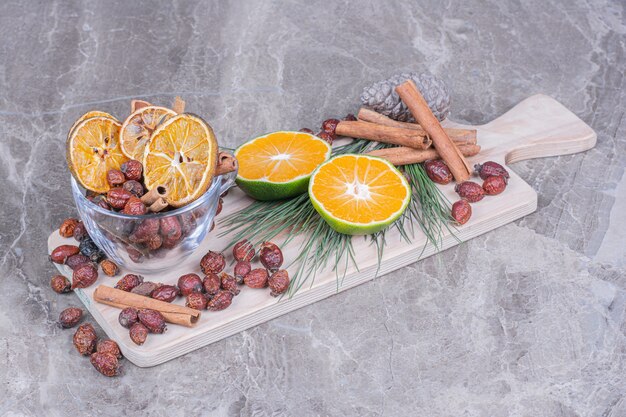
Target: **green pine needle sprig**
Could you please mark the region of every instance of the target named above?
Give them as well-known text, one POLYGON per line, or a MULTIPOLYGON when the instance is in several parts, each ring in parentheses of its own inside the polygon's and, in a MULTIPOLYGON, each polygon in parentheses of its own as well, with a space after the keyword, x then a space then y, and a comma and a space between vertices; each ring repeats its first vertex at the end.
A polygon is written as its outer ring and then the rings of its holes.
MULTIPOLYGON (((249 239, 256 247, 265 241, 273 241, 280 246, 293 243, 296 238, 302 237, 299 256, 289 265, 297 265, 296 271, 291 278, 288 294, 290 298, 308 282, 309 286, 314 285, 316 274, 331 265, 337 276, 337 291, 341 287, 344 277, 351 266, 358 271, 353 245, 353 236, 338 233, 321 218, 310 201, 309 197, 306 193, 287 200, 270 202, 255 201, 240 211, 230 214, 219 222, 223 230, 220 236, 232 235, 226 249, 245 238, 249 239)), ((449 201, 427 175, 422 164, 412 164, 401 167, 411 183, 411 199, 406 211, 391 227, 397 228, 403 240, 410 242, 415 234, 414 226, 416 222, 427 238, 428 243, 439 249, 445 230, 452 232, 449 201)), ((333 155, 352 153, 356 154, 387 147, 387 145, 359 139, 333 149, 333 155)), ((385 245, 385 230, 369 236, 371 243, 376 246, 379 268, 385 245)))

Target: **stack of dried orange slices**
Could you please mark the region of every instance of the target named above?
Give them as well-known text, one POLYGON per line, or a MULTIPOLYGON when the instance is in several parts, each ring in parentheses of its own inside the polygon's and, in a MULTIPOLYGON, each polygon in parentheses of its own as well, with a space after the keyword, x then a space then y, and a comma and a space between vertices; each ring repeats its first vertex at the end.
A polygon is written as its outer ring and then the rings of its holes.
POLYGON ((71 128, 67 138, 66 157, 70 170, 78 182, 85 188, 97 193, 106 193, 110 188, 106 176, 107 172, 112 169, 119 169, 123 163, 131 159, 140 161, 143 165, 145 186, 148 190, 161 185, 167 189, 166 201, 173 207, 181 207, 193 201, 202 195, 210 185, 216 170, 218 147, 212 128, 202 118, 190 113, 183 113, 184 107, 182 100, 177 99, 173 107, 178 111, 137 100, 131 103, 131 113, 122 124, 108 113, 97 111, 90 111, 79 118, 71 128))

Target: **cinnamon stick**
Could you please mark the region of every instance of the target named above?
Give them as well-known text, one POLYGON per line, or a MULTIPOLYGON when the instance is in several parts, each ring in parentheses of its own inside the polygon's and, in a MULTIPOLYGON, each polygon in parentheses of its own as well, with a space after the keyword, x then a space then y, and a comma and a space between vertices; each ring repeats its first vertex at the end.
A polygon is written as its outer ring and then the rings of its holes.
MULTIPOLYGON (((440 155, 436 149, 432 148, 425 150, 418 150, 406 147, 396 147, 392 148, 388 148, 371 151, 366 154, 381 157, 387 160, 396 166, 419 163, 432 159, 439 159, 440 155)), ((481 147, 478 145, 469 144, 467 145, 459 145, 459 149, 464 156, 476 156, 480 151, 481 147)))
POLYGON ((92 298, 97 302, 105 304, 122 309, 128 307, 132 307, 140 309, 150 309, 159 311, 167 322, 182 325, 188 327, 193 327, 197 322, 200 317, 201 312, 197 310, 182 306, 157 300, 137 294, 124 291, 103 285, 99 285, 95 290, 92 298))
POLYGON ((435 117, 421 94, 415 85, 412 80, 408 80, 397 86, 395 90, 406 105, 415 119, 422 127, 431 139, 440 156, 447 164, 456 181, 460 183, 470 178, 472 170, 462 154, 443 129, 436 117, 435 117))
POLYGON ((238 163, 236 158, 232 155, 226 152, 220 152, 218 155, 218 159, 216 171, 216 176, 222 175, 231 172, 236 171, 238 167, 238 163))
POLYGON ((160 185, 153 188, 141 197, 141 201, 147 206, 150 206, 156 202, 160 198, 164 198, 167 194, 167 189, 164 185, 160 185))
POLYGON ((177 96, 176 96, 172 105, 172 110, 178 114, 180 114, 184 112, 185 108, 185 102, 181 97, 177 96))
POLYGON ((148 207, 148 210, 155 213, 164 210, 168 205, 167 201, 163 198, 162 197, 158 199, 148 207))
POLYGON ((372 140, 384 143, 410 147, 416 149, 426 149, 432 144, 431 140, 427 137, 414 130, 393 127, 362 121, 341 121, 336 128, 336 135, 372 140))
MULTIPOLYGON (((418 131, 423 135, 426 136, 427 134, 418 123, 414 123, 402 122, 394 120, 375 111, 365 107, 361 107, 357 116, 359 120, 383 125, 393 127, 403 128, 418 131)), ((444 131, 447 133, 451 140, 458 144, 476 144, 477 140, 477 131, 473 129, 444 128, 444 131)))

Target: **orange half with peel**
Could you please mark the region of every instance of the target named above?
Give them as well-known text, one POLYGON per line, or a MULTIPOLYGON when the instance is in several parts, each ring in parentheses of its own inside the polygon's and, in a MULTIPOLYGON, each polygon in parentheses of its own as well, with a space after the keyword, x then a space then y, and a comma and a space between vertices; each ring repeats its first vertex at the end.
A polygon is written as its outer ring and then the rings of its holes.
POLYGON ((120 136, 120 140, 122 152, 129 158, 141 161, 143 159, 145 147, 155 129, 161 124, 176 114, 173 110, 163 107, 149 105, 138 109, 128 116, 128 118, 122 124, 120 136))
POLYGON ((157 127, 146 146, 142 160, 144 168, 144 181, 147 189, 151 189, 161 185, 167 188, 166 200, 171 206, 180 207, 197 199, 208 189, 215 174, 217 162, 218 146, 212 128, 198 116, 188 113, 184 113, 172 117, 157 127))
POLYGON ((264 201, 284 199, 296 196, 306 192, 311 174, 318 166, 329 158, 331 153, 331 146, 325 141, 308 133, 288 131, 278 131, 251 140, 238 148, 233 155, 238 159, 239 168, 236 182, 241 189, 253 198, 264 201))
POLYGON ((121 165, 129 159, 121 152, 119 138, 121 124, 111 116, 105 113, 106 116, 97 116, 85 118, 71 129, 66 144, 66 157, 69 168, 76 180, 86 189, 99 193, 106 193, 110 188, 106 178, 107 172, 111 169, 120 169, 121 165))
POLYGON ((335 157, 320 166, 312 175, 309 186, 309 196, 314 207, 329 225, 338 232, 351 235, 362 235, 376 233, 386 228, 401 216, 406 209, 410 200, 411 193, 409 185, 403 174, 389 162, 381 158, 365 155, 346 154, 335 157))

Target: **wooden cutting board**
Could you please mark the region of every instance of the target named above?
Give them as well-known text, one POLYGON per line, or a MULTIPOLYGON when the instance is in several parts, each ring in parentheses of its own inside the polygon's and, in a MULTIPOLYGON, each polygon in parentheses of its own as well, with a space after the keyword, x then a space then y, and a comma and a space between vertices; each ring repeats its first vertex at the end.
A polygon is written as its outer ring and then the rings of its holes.
MULTIPOLYGON (((228 309, 220 312, 204 312, 194 329, 170 324, 164 335, 151 335, 143 346, 135 346, 129 338, 127 330, 118 324, 118 309, 93 302, 92 295, 96 286, 75 292, 109 337, 118 342, 125 357, 138 366, 147 367, 159 364, 242 331, 375 278, 377 266, 376 250, 363 237, 354 239, 355 252, 360 271, 349 268, 341 286, 337 286, 336 273, 329 269, 318 274, 312 286, 306 285, 292 298, 279 300, 270 296, 268 289, 261 290, 244 287, 228 309)), ((593 147, 596 141, 596 134, 591 128, 557 101, 545 95, 535 95, 525 100, 494 121, 481 126, 469 126, 447 121, 445 126, 477 129, 482 152, 468 161, 472 164, 491 160, 507 165, 521 160, 582 152, 593 147)), ((511 177, 506 191, 501 195, 485 198, 480 202, 472 205, 473 215, 469 222, 458 229, 456 236, 446 235, 438 251, 429 244, 423 252, 426 238, 416 226, 416 234, 411 244, 401 240, 397 231, 391 228, 378 277, 385 274, 496 228, 536 211, 537 193, 510 169, 511 177)), ((219 226, 205 240, 200 248, 182 265, 169 273, 152 276, 144 275, 146 280, 175 284, 181 274, 193 272, 199 273, 199 260, 209 249, 222 250, 229 238, 217 238, 219 226)), ((246 206, 252 201, 235 188, 225 199, 223 216, 246 206)), ((63 239, 56 230, 48 239, 49 251, 61 244, 75 243, 73 239, 63 239)), ((298 254, 298 244, 290 244, 288 248, 282 248, 287 262, 298 254)), ((120 276, 131 271, 123 271, 117 278, 100 277, 97 284, 115 285, 120 276)), ((442 186, 442 190, 452 202, 458 199, 452 185, 442 186)), ((62 274, 72 277, 68 267, 57 265, 62 274)), ((184 300, 180 296, 177 302, 183 304, 184 300)))

